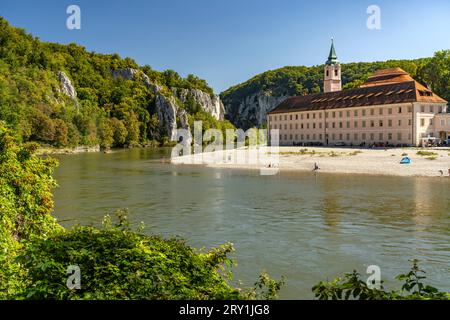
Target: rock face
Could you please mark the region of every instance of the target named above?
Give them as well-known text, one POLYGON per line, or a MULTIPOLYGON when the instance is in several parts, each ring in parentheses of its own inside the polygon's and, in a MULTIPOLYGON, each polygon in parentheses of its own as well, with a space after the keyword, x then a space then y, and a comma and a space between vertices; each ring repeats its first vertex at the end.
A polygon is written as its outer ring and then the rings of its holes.
MULTIPOLYGON (((168 136, 170 140, 179 142, 177 128, 187 129, 189 131, 188 112, 178 105, 176 98, 178 98, 181 103, 185 103, 190 96, 197 102, 203 110, 209 113, 218 120, 223 120, 225 115, 225 108, 219 96, 211 96, 210 94, 197 89, 192 89, 172 88, 173 97, 162 93, 163 87, 151 82, 148 76, 139 70, 130 68, 124 69, 110 70, 114 79, 122 78, 128 80, 142 81, 147 88, 156 94, 155 105, 155 109, 159 122, 162 127, 164 134, 168 136)), ((191 143, 192 139, 192 134, 188 131, 185 143, 191 143)))
POLYGON ((241 101, 232 101, 224 100, 225 106, 225 116, 237 127, 245 130, 252 127, 261 127, 267 120, 267 113, 271 111, 289 96, 273 96, 267 92, 258 92, 258 93, 250 95, 241 101))
POLYGON ((122 78, 126 80, 133 80, 135 79, 135 75, 139 73, 139 70, 134 69, 130 68, 125 68, 127 69, 121 69, 111 70, 111 73, 114 79, 122 78))
POLYGON ((207 93, 197 89, 181 89, 177 90, 176 94, 182 103, 186 102, 189 95, 200 105, 202 109, 210 114, 218 120, 224 120, 225 112, 225 108, 219 96, 215 95, 211 97, 211 95, 207 93))
MULTIPOLYGON (((158 117, 160 124, 162 125, 165 132, 164 133, 168 136, 171 141, 178 141, 177 133, 178 123, 180 128, 185 129, 189 131, 188 115, 186 111, 178 106, 176 102, 174 97, 167 97, 163 95, 158 93, 155 100, 156 108, 156 113, 158 117)), ((183 141, 190 144, 192 140, 192 136, 190 132, 187 133, 187 139, 183 141)))
POLYGON ((64 72, 60 71, 58 74, 59 79, 61 87, 61 91, 70 98, 75 100, 77 96, 77 93, 71 82, 69 78, 64 72))
POLYGON ((131 68, 125 68, 127 69, 123 69, 111 70, 111 73, 114 79, 122 78, 126 80, 138 80, 139 76, 140 76, 145 86, 150 90, 155 93, 161 92, 162 88, 162 87, 157 84, 151 82, 151 81, 148 76, 139 70, 131 68))

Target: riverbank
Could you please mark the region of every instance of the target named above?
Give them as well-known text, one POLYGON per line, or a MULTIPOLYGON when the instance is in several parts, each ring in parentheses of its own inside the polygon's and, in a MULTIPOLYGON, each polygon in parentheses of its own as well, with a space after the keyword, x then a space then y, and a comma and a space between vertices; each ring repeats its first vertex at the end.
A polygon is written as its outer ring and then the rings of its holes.
POLYGON ((450 148, 434 149, 404 148, 394 149, 365 149, 343 148, 309 147, 280 147, 276 153, 266 147, 262 147, 258 151, 260 162, 251 164, 247 161, 232 161, 237 158, 246 159, 247 149, 232 150, 226 153, 222 151, 177 157, 170 160, 174 164, 200 164, 210 167, 221 168, 254 169, 268 168, 269 164, 282 171, 313 171, 317 163, 320 172, 331 173, 354 174, 384 175, 391 176, 449 177, 450 161, 450 148), (412 161, 410 165, 403 165, 399 163, 407 155, 412 161))
POLYGON ((100 152, 101 150, 100 146, 98 145, 96 146, 81 146, 73 148, 65 148, 45 147, 41 147, 37 150, 36 154, 40 156, 55 155, 70 154, 74 154, 92 152, 100 152))

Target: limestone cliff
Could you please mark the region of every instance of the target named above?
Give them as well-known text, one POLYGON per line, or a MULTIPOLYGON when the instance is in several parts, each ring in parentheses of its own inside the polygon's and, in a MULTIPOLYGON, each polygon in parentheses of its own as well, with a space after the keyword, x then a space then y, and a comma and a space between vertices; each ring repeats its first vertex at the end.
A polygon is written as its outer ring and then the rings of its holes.
POLYGON ((225 117, 233 123, 237 128, 241 128, 245 130, 252 127, 260 127, 267 122, 267 113, 274 109, 277 105, 290 96, 286 95, 274 96, 269 92, 258 92, 243 98, 241 101, 234 101, 231 99, 224 99, 225 109, 225 117))
POLYGON ((60 71, 58 74, 59 79, 61 88, 61 91, 70 98, 75 100, 77 97, 77 93, 69 78, 64 72, 60 71))
POLYGON ((194 99, 194 101, 200 105, 202 109, 210 114, 218 120, 224 120, 225 109, 220 97, 215 95, 213 96, 207 93, 197 89, 175 89, 174 91, 176 96, 179 98, 182 103, 186 103, 189 95, 194 99))

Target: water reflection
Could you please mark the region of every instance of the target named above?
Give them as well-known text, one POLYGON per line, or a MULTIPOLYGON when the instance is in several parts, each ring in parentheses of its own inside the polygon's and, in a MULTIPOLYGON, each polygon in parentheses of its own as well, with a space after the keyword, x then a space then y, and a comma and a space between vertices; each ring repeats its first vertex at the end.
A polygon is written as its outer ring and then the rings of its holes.
POLYGON ((239 263, 235 276, 251 286, 262 269, 266 270, 275 277, 285 275, 288 281, 281 298, 312 298, 310 289, 316 282, 356 269, 364 273, 366 265, 377 264, 382 268, 383 277, 387 281, 408 268, 410 259, 417 258, 426 262, 427 271, 432 271, 431 284, 450 290, 449 264, 450 258, 450 201, 448 195, 450 188, 450 179, 437 179, 334 175, 306 173, 283 173, 277 176, 259 176, 258 172, 243 170, 223 170, 199 167, 175 166, 160 162, 161 158, 169 154, 167 150, 134 149, 110 154, 89 154, 59 157, 62 162, 55 175, 61 187, 55 191, 56 208, 54 213, 68 225, 76 223, 99 224, 104 214, 120 208, 129 208, 134 222, 144 221, 148 227, 146 232, 181 236, 197 247, 217 245, 230 241, 235 244, 239 263))

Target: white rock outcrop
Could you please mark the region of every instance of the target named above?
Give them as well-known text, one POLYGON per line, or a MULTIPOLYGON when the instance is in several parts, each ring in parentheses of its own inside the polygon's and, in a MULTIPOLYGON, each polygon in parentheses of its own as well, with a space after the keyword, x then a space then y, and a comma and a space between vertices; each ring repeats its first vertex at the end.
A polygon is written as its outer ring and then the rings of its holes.
POLYGON ((198 89, 180 89, 175 92, 177 96, 181 102, 185 103, 189 95, 200 105, 203 110, 211 115, 218 120, 224 120, 225 112, 225 108, 219 96, 215 95, 212 96, 208 93, 202 91, 198 89))
POLYGON ((59 79, 61 87, 61 91, 70 98, 75 100, 77 97, 77 93, 69 78, 64 72, 60 71, 58 74, 59 79))
POLYGON ((156 112, 158 119, 164 130, 167 135, 171 141, 179 141, 177 129, 179 128, 187 130, 187 136, 184 142, 190 144, 192 141, 192 136, 189 130, 188 113, 183 109, 178 106, 176 101, 174 97, 167 97, 163 95, 158 93, 156 97, 155 106, 156 104, 156 112))

